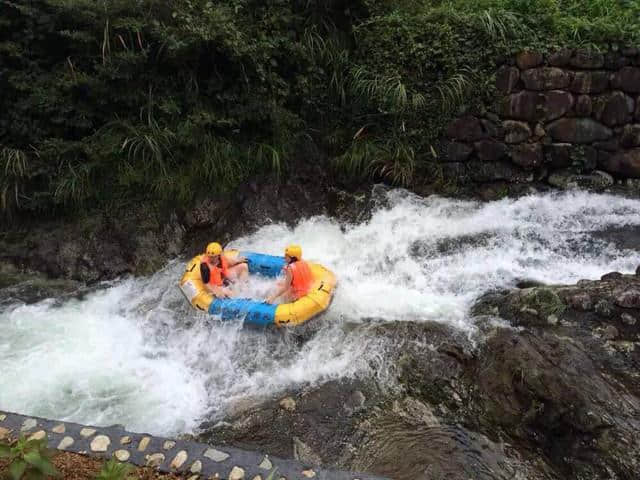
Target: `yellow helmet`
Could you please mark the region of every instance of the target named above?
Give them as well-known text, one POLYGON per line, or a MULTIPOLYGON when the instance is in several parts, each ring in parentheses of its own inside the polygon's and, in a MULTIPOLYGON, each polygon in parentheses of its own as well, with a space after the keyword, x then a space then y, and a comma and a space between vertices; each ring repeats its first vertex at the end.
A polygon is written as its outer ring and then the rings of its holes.
POLYGON ((207 246, 205 251, 206 255, 212 255, 210 256, 220 255, 222 252, 222 248, 220 244, 216 242, 212 242, 207 245, 207 246))
POLYGON ((297 258, 298 260, 302 259, 302 250, 300 246, 298 245, 290 245, 285 248, 285 256, 288 255, 288 256, 297 258))

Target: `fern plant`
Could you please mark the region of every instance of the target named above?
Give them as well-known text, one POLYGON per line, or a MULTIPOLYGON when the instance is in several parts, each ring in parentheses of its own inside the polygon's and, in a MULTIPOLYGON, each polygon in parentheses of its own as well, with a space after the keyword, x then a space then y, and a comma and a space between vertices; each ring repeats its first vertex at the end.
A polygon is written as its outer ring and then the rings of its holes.
POLYGON ((4 458, 8 459, 8 465, 6 473, 7 477, 13 480, 41 480, 47 477, 59 477, 59 473, 51 462, 53 451, 48 449, 46 436, 42 439, 33 439, 29 440, 22 434, 19 439, 11 444, 0 444, 0 458, 4 458))

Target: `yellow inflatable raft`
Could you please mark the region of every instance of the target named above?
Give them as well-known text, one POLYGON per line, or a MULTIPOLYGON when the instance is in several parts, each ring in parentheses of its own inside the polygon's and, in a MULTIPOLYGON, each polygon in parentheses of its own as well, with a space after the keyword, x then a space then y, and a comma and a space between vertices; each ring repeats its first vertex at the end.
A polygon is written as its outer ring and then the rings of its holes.
MULTIPOLYGON (((200 263, 203 255, 195 256, 188 264, 180 281, 180 288, 187 299, 194 308, 216 315, 220 315, 224 320, 236 318, 244 318, 245 323, 264 326, 271 324, 278 326, 290 325, 295 326, 300 325, 327 309, 331 302, 336 285, 335 275, 329 270, 319 264, 308 262, 314 278, 309 293, 294 302, 277 305, 270 304, 249 299, 227 299, 217 298, 206 290, 200 275, 200 263)), ((277 277, 281 272, 285 262, 283 257, 233 250, 226 250, 222 253, 230 259, 240 255, 248 260, 249 274, 258 274, 270 277, 277 277)))

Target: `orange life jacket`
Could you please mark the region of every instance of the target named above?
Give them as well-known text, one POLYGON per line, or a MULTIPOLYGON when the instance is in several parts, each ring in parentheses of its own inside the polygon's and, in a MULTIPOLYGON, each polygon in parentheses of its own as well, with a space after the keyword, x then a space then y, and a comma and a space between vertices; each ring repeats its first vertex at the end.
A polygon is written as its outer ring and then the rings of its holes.
POLYGON ((206 255, 202 258, 201 262, 206 264, 208 266, 210 274, 208 284, 214 286, 223 286, 223 280, 228 277, 228 263, 224 255, 220 255, 220 266, 215 265, 208 261, 208 257, 206 255))
POLYGON ((292 279, 291 284, 292 293, 295 301, 308 293, 311 287, 313 280, 313 276, 309 266, 305 261, 299 260, 290 264, 285 267, 291 274, 292 279))

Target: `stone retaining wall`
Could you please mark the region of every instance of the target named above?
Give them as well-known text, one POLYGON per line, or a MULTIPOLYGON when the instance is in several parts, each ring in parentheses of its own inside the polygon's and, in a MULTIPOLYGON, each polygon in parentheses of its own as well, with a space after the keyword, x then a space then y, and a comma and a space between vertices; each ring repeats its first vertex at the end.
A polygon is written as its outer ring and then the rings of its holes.
POLYGON ((216 447, 192 441, 155 437, 150 435, 127 432, 122 426, 100 427, 80 425, 75 423, 55 421, 0 411, 0 441, 18 437, 21 433, 28 437, 41 438, 47 437, 49 447, 61 450, 107 458, 114 457, 121 461, 141 466, 152 466, 163 472, 175 472, 184 474, 188 480, 208 479, 253 480, 263 480, 275 469, 274 480, 306 480, 312 478, 325 480, 374 480, 382 477, 331 470, 320 469, 314 466, 230 447, 216 447))
POLYGON ((482 115, 468 115, 455 119, 448 127, 446 133, 448 139, 440 150, 445 176, 464 177, 478 183, 501 181, 524 183, 545 180, 555 186, 565 187, 568 183, 605 188, 618 179, 640 178, 640 48, 628 48, 604 53, 582 50, 562 50, 550 54, 528 51, 522 52, 496 72, 496 85, 501 97, 493 110, 482 115))

